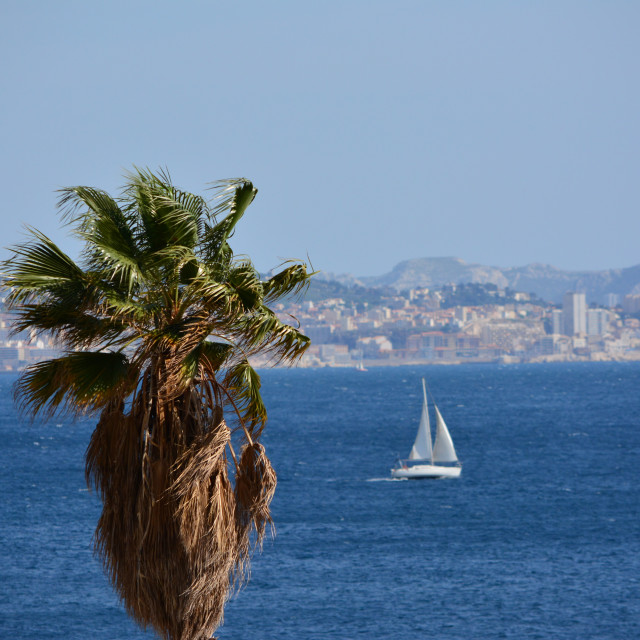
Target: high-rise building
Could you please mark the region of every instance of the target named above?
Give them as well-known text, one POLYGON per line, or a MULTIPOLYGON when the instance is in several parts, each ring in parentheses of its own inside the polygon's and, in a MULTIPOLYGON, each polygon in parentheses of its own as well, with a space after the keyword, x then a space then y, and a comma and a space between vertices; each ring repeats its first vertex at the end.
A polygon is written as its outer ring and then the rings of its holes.
POLYGON ((586 313, 587 309, 586 304, 586 297, 584 293, 569 292, 564 295, 563 300, 564 334, 571 336, 581 334, 586 334, 586 313))
POLYGON ((609 331, 610 321, 610 312, 606 309, 587 309, 587 334, 590 336, 603 336, 609 331))
POLYGON ((636 313, 640 311, 640 295, 634 294, 636 295, 629 294, 624 297, 623 304, 623 309, 625 313, 636 313))
POLYGON ((620 295, 618 294, 612 293, 608 293, 605 297, 606 301, 606 305, 610 308, 614 308, 619 305, 620 301, 620 295))
POLYGON ((562 310, 554 309, 551 313, 552 334, 564 334, 564 323, 563 314, 562 310))

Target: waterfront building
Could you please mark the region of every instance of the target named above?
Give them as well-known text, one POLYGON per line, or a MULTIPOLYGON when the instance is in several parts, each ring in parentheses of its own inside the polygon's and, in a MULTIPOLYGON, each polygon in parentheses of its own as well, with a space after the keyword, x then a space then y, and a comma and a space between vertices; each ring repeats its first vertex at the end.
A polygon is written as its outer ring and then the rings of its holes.
POLYGON ((555 351, 555 345, 556 339, 554 335, 550 336, 546 336, 537 341, 535 345, 536 351, 539 355, 554 355, 555 351))
POLYGON ((323 344, 318 346, 319 357, 321 361, 331 364, 346 365, 351 364, 351 358, 347 345, 333 344, 323 344))
POLYGON ((361 351, 365 358, 377 358, 386 353, 387 355, 391 353, 393 349, 391 342, 384 336, 375 336, 371 337, 365 337, 359 338, 356 342, 356 349, 361 351))

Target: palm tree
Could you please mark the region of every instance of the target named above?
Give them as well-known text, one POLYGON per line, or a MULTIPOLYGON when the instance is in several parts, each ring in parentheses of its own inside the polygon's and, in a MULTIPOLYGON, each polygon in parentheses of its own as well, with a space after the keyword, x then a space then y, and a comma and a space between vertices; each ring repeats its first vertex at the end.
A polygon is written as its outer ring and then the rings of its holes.
POLYGON ((274 276, 262 280, 249 259, 235 258, 227 240, 257 192, 249 180, 237 179, 215 183, 211 200, 176 189, 167 173, 135 169, 118 199, 91 187, 62 188, 59 204, 64 219, 84 243, 81 263, 75 262, 42 233, 29 228, 29 240, 13 248, 14 256, 3 264, 11 307, 15 313, 14 330, 52 335, 64 349, 61 357, 29 366, 16 384, 16 397, 27 414, 49 416, 60 411, 99 417, 86 453, 86 482, 98 491, 104 507, 95 532, 95 545, 106 572, 130 615, 144 628, 151 626, 167 640, 197 640, 209 638, 222 621, 225 601, 248 576, 250 556, 272 524, 269 507, 277 479, 260 440, 267 416, 260 393, 260 378, 249 362, 254 354, 268 354, 274 363, 296 361, 310 343, 298 329, 278 319, 269 306, 284 295, 301 292, 311 277, 304 262, 290 261, 274 276))

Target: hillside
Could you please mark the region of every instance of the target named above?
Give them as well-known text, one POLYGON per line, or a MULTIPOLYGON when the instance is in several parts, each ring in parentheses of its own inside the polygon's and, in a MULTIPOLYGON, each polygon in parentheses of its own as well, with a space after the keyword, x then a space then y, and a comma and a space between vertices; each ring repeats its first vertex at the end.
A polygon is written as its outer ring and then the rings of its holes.
MULTIPOLYGON (((452 283, 490 283, 502 288, 508 287, 513 290, 534 293, 542 299, 557 303, 561 302, 563 294, 568 291, 577 291, 586 293, 588 302, 604 303, 606 295, 611 293, 623 296, 632 293, 640 293, 640 265, 622 269, 611 269, 603 271, 564 271, 550 265, 532 264, 521 267, 503 268, 467 263, 458 258, 445 257, 443 258, 420 258, 403 261, 394 267, 391 272, 379 276, 358 278, 356 281, 368 287, 391 287, 397 290, 403 290, 422 287, 438 287, 452 283)), ((342 276, 345 280, 353 276, 342 276)))

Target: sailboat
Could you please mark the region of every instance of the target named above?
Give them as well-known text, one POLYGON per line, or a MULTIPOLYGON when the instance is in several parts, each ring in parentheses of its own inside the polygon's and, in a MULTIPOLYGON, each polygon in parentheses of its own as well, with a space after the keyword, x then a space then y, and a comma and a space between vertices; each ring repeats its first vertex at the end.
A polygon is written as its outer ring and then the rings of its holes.
POLYGON ((399 460, 397 466, 391 470, 392 477, 413 479, 424 478, 430 478, 459 477, 461 472, 461 464, 458 460, 452 440, 444 420, 435 402, 436 428, 435 441, 432 446, 427 398, 426 385, 423 377, 422 382, 424 398, 421 417, 415 441, 407 460, 399 460))

